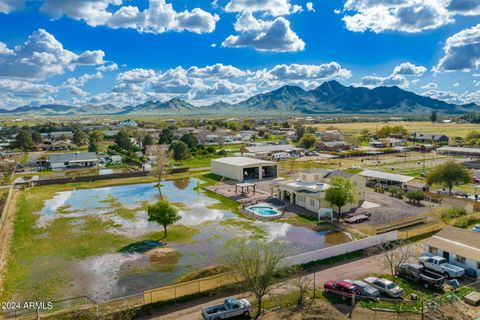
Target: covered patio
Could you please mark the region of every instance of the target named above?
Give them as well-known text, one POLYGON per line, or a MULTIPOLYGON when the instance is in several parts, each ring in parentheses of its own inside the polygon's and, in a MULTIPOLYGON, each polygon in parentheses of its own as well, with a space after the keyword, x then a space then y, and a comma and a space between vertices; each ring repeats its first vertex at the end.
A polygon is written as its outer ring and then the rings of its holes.
POLYGON ((236 183, 235 186, 235 194, 238 194, 238 190, 240 187, 240 193, 243 197, 244 196, 250 192, 250 189, 252 189, 254 196, 256 193, 256 184, 254 183, 242 182, 244 183, 236 183), (246 189, 246 194, 245 192, 246 189))

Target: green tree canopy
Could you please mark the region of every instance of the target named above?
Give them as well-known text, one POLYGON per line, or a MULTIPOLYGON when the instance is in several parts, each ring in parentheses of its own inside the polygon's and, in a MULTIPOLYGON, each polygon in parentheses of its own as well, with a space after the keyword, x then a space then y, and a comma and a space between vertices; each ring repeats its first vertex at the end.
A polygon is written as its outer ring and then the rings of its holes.
POLYGON ((438 111, 436 110, 432 110, 430 116, 431 123, 432 122, 437 122, 438 118, 438 111))
POLYGON ((191 150, 196 148, 198 146, 199 142, 197 138, 190 133, 186 133, 188 134, 184 134, 180 139, 180 141, 184 142, 191 150))
POLYGON ((154 140, 152 136, 150 134, 146 134, 143 139, 142 144, 143 142, 143 146, 153 145, 154 144, 154 140))
POLYGON ((385 125, 387 126, 382 127, 381 129, 377 130, 376 134, 377 138, 384 138, 388 137, 392 135, 405 136, 408 134, 406 129, 402 126, 401 125, 393 126, 385 125))
POLYGON ((129 150, 132 146, 132 145, 129 134, 128 133, 125 129, 121 129, 115 136, 114 139, 115 143, 120 147, 126 150, 129 150))
POLYGON ((316 141, 317 140, 315 135, 311 133, 307 133, 303 135, 304 136, 300 139, 299 144, 300 146, 306 149, 310 149, 311 148, 315 145, 316 141))
POLYGON ((87 140, 88 137, 87 136, 82 130, 78 129, 74 129, 73 134, 73 141, 76 145, 80 146, 85 144, 87 140))
POLYGON ((187 160, 191 157, 191 153, 190 152, 187 144, 182 141, 176 141, 171 147, 171 148, 173 152, 173 156, 174 160, 178 161, 182 161, 187 160))
POLYGON ((89 133, 89 137, 95 139, 97 143, 102 143, 104 140, 104 133, 100 130, 94 130, 89 133))
POLYGON ((330 180, 330 185, 325 192, 325 200, 338 208, 338 214, 341 215, 341 208, 348 203, 352 203, 354 201, 353 188, 351 181, 343 177, 335 177, 330 180))
POLYGON ((37 131, 33 131, 31 135, 32 136, 32 140, 33 140, 35 144, 37 144, 41 143, 43 139, 42 138, 41 134, 37 131))
POLYGON ((155 204, 147 208, 148 217, 148 221, 155 222, 164 227, 164 236, 167 237, 167 227, 175 223, 181 219, 181 217, 178 213, 176 208, 167 200, 160 200, 155 204))
POLYGON ((93 152, 98 153, 99 151, 99 145, 97 141, 94 137, 90 137, 89 141, 88 150, 89 152, 93 152))
POLYGON ((163 128, 159 136, 159 144, 171 144, 173 141, 173 131, 168 128, 163 128))
POLYGON ((453 161, 449 161, 445 163, 436 167, 428 174, 427 179, 427 185, 441 185, 447 188, 450 195, 454 186, 456 186, 470 183, 472 179, 471 174, 467 169, 460 164, 453 161))
POLYGON ((472 145, 479 145, 480 143, 480 132, 475 130, 473 131, 471 131, 466 135, 465 140, 467 144, 472 145))
POLYGON ((20 149, 24 151, 33 148, 34 144, 34 142, 32 138, 32 135, 26 130, 21 129, 16 136, 15 141, 15 146, 20 149))

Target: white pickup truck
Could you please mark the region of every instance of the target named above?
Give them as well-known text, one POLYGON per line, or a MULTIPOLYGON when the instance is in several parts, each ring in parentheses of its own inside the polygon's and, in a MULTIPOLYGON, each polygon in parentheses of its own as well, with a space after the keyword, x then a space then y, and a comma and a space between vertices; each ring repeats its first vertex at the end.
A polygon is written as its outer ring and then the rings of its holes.
POLYGON ((251 305, 249 301, 245 299, 236 299, 231 297, 225 299, 223 304, 219 304, 202 308, 202 316, 204 320, 216 320, 227 319, 243 315, 244 317, 249 317, 251 309, 251 305))
POLYGON ((462 277, 465 273, 465 269, 451 264, 444 258, 439 256, 421 256, 418 262, 426 268, 439 273, 443 275, 446 279, 453 278, 457 278, 462 277))

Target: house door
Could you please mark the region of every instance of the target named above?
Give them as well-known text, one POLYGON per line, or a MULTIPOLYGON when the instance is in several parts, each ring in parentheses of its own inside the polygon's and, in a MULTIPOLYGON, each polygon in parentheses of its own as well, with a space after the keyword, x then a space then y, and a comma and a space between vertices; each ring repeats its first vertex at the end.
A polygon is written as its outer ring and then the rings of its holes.
POLYGON ((449 261, 449 252, 443 251, 443 256, 447 261, 448 263, 449 261))

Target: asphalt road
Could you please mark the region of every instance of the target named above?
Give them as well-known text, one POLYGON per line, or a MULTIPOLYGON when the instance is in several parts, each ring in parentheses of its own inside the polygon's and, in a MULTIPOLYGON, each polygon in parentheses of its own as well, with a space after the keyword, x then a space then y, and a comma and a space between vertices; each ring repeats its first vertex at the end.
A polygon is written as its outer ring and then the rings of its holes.
MULTIPOLYGON (((363 279, 367 274, 378 273, 385 273, 384 266, 381 262, 382 257, 376 256, 365 258, 342 264, 320 269, 314 272, 309 273, 305 276, 310 279, 309 283, 315 283, 317 288, 322 288, 324 282, 329 280, 354 279, 363 279)), ((168 306, 158 311, 156 314, 146 317, 139 318, 143 320, 150 319, 161 320, 198 320, 202 319, 200 312, 201 308, 207 306, 214 304, 222 303, 225 297, 218 299, 213 299, 208 297, 186 303, 168 306)), ((275 291, 286 291, 281 287, 275 291)), ((246 296, 241 294, 236 297, 246 296)), ((289 286, 285 282, 285 287, 289 286)))

